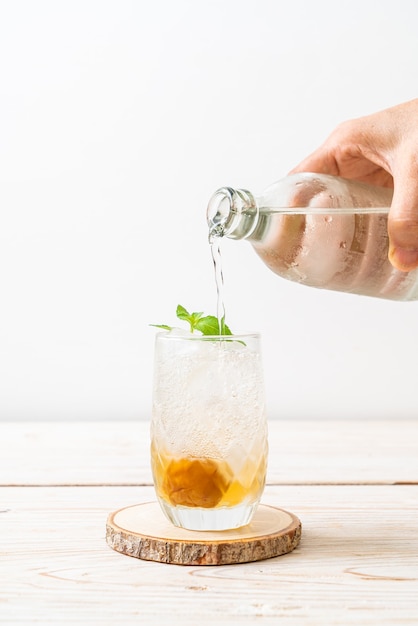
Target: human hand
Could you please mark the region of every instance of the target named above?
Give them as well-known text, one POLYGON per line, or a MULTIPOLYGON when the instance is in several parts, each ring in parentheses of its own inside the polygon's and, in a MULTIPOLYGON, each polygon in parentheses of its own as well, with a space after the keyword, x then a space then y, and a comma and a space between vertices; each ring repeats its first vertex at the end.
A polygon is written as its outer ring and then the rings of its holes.
POLYGON ((322 146, 305 159, 289 173, 304 172, 323 173, 360 181, 370 184, 393 188, 394 192, 388 220, 389 250, 389 260, 395 268, 406 272, 418 266, 418 98, 368 116, 344 122, 336 128, 322 146))

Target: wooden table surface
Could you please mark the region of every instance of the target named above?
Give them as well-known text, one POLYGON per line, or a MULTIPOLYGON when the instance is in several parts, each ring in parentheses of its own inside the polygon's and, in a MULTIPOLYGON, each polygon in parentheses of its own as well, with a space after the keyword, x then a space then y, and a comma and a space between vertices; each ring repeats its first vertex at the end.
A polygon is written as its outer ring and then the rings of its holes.
POLYGON ((122 507, 155 499, 149 465, 149 424, 145 422, 54 422, 0 423, 0 624, 118 624, 247 625, 387 625, 418 624, 418 421, 277 421, 269 422, 270 448, 268 482, 262 502, 294 512, 303 522, 301 546, 288 555, 249 564, 214 567, 168 565, 134 559, 115 552, 105 543, 105 524, 108 513, 122 507))

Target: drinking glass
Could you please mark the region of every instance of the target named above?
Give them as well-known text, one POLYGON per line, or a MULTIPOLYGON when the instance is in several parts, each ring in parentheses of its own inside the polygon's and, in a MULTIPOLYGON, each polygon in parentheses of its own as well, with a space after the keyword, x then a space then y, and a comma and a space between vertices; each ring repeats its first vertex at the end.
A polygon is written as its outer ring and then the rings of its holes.
POLYGON ((249 523, 258 505, 264 488, 267 463, 267 429, 263 373, 260 351, 260 337, 256 333, 223 337, 170 332, 157 333, 155 347, 152 420, 151 425, 151 462, 156 493, 163 512, 174 525, 191 530, 223 530, 241 527, 249 523))

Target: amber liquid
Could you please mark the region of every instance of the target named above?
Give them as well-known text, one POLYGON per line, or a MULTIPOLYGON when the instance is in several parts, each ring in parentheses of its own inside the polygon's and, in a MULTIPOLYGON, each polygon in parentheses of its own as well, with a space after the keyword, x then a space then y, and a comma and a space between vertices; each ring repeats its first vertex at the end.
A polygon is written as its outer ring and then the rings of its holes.
POLYGON ((266 455, 264 454, 256 461, 251 457, 240 469, 238 474, 234 473, 231 467, 226 461, 210 458, 188 457, 175 457, 158 451, 152 446, 151 454, 154 479, 156 490, 159 497, 173 506, 210 508, 221 507, 232 507, 242 503, 255 501, 260 497, 264 487, 266 470, 266 455))

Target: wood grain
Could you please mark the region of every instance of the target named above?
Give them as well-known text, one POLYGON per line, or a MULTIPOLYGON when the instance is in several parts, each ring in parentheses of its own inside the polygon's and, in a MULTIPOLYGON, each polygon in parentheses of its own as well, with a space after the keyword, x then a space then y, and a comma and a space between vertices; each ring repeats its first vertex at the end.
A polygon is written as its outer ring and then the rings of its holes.
POLYGON ((271 424, 269 482, 262 503, 292 511, 300 518, 304 529, 301 543, 292 553, 263 561, 218 567, 166 565, 123 556, 108 547, 105 538, 105 522, 110 511, 155 499, 154 491, 150 485, 148 423, 0 423, 0 482, 10 487, 0 487, 0 623, 8 626, 16 624, 123 625, 239 626, 258 624, 265 626, 397 626, 418 624, 418 422, 396 420, 384 422, 326 421, 289 422, 285 420, 271 424))
POLYGON ((277 486, 266 488, 264 503, 294 511, 300 517, 304 528, 301 544, 290 554, 264 561, 223 567, 177 566, 124 557, 106 546, 104 527, 109 512, 127 505, 151 500, 154 490, 149 487, 42 487, 1 488, 0 539, 0 624, 120 624, 158 626, 163 623, 187 626, 220 624, 226 626, 257 624, 272 626, 322 626, 326 625, 393 626, 418 623, 418 486, 277 486))
POLYGON ((301 522, 295 515, 276 507, 261 505, 257 510, 251 523, 243 528, 220 532, 195 532, 176 527, 169 523, 163 514, 157 502, 149 502, 123 508, 110 514, 106 526, 106 541, 111 548, 127 556, 164 563, 183 565, 225 565, 258 561, 279 556, 293 551, 300 542, 301 532, 301 522))
MULTIPOLYGON (((334 420, 270 420, 269 425, 269 464, 267 478, 268 484, 418 484, 418 420, 334 420)), ((115 422, 0 422, 0 485, 152 485, 149 451, 149 422, 115 422)))

